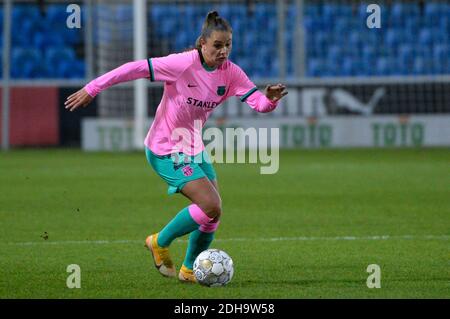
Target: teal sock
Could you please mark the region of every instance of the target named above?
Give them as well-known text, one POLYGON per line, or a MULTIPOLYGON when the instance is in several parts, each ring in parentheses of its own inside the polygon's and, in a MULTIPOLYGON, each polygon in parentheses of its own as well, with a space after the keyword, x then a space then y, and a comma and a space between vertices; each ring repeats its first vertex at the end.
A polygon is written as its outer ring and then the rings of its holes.
POLYGON ((209 248, 210 245, 214 238, 214 232, 210 233, 206 233, 201 231, 197 229, 190 234, 188 246, 184 262, 183 261, 184 266, 189 269, 193 269, 193 264, 197 256, 203 251, 209 248))
POLYGON ((189 212, 188 206, 179 212, 158 234, 157 242, 160 247, 168 247, 173 240, 186 234, 198 229, 199 225, 194 221, 189 212))

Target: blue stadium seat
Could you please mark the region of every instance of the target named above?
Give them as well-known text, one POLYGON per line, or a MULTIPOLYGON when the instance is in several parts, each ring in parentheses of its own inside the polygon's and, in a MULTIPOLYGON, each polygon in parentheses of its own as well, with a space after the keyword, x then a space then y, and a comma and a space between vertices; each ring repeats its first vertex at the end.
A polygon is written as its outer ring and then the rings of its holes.
POLYGON ((446 19, 441 19, 439 27, 440 31, 447 40, 446 41, 448 44, 450 41, 450 5, 448 6, 449 10, 448 17, 444 18, 446 19))
POLYGON ((444 74, 449 71, 450 63, 450 45, 446 44, 438 44, 433 47, 433 58, 432 58, 434 66, 434 70, 436 74, 444 74))
POLYGON ((309 3, 304 5, 304 14, 305 18, 308 17, 310 17, 314 19, 322 15, 322 8, 320 4, 315 4, 309 3))
POLYGON ((352 20, 347 17, 336 17, 336 19, 334 21, 334 32, 342 34, 343 33, 345 33, 351 30, 353 25, 352 20))
POLYGON ((443 61, 448 60, 446 61, 450 62, 450 45, 448 44, 436 44, 433 48, 433 58, 437 60, 441 60, 443 61))
POLYGON ((273 4, 264 3, 260 3, 255 6, 254 15, 254 19, 259 23, 265 23, 272 16, 275 11, 276 13, 276 6, 273 4))
MULTIPOLYGON (((175 40, 174 46, 176 51, 181 51, 191 46, 191 43, 189 43, 189 37, 188 33, 184 32, 179 32, 175 40)), ((192 44, 193 46, 193 43, 192 44)))
POLYGON ((434 41, 434 34, 432 30, 427 28, 422 28, 424 29, 420 30, 418 37, 418 41, 420 45, 427 46, 431 46, 434 41))
POLYGON ((25 79, 29 79, 46 76, 46 64, 41 62, 43 61, 41 52, 39 50, 32 48, 16 48, 18 47, 12 49, 11 56, 11 76, 14 78, 25 79))
POLYGON ((58 77, 62 78, 75 79, 80 79, 85 77, 85 65, 84 61, 80 60, 74 60, 69 62, 63 61, 59 64, 57 68, 55 73, 58 77))
POLYGON ((303 25, 305 29, 305 30, 308 34, 313 33, 317 31, 321 28, 320 22, 315 18, 310 16, 306 16, 303 21, 303 25))
POLYGON ((337 4, 329 3, 324 3, 322 7, 322 16, 324 19, 331 20, 333 21, 336 16, 339 16, 338 7, 338 5, 337 4))
POLYGON ((234 12, 233 9, 233 5, 229 3, 223 3, 225 4, 221 4, 218 9, 219 14, 224 17, 229 21, 230 21, 233 16, 234 12))
POLYGON ((401 29, 393 28, 386 31, 385 39, 384 43, 387 47, 394 48, 398 47, 402 41, 402 37, 403 35, 401 29))
POLYGON ((59 4, 48 4, 46 11, 46 20, 47 22, 51 27, 56 29, 65 27, 66 25, 67 18, 69 14, 70 13, 66 13, 67 5, 59 4))
POLYGON ((350 38, 348 38, 350 46, 350 50, 354 51, 352 52, 360 51, 360 49, 366 41, 367 40, 364 36, 360 31, 351 31, 348 36, 350 38))
POLYGON ((307 75, 309 76, 318 77, 323 76, 326 72, 325 63, 326 62, 321 59, 315 58, 311 59, 309 59, 307 66, 307 75))
MULTIPOLYGON (((277 77, 279 74, 279 59, 276 57, 275 57, 271 59, 271 63, 270 68, 269 77, 277 77)), ((288 64, 288 68, 287 73, 288 76, 292 76, 294 74, 294 70, 292 64, 288 64)))
POLYGON ((186 21, 191 21, 197 19, 198 14, 198 10, 197 7, 199 6, 187 4, 180 10, 184 17, 185 17, 186 21))
POLYGON ((422 26, 421 27, 421 22, 419 17, 417 16, 407 16, 404 21, 405 31, 406 32, 413 35, 417 35, 418 32, 422 26))
POLYGON ((418 17, 420 14, 420 9, 418 5, 413 3, 408 3, 396 2, 398 3, 393 3, 391 7, 391 13, 390 17, 392 22, 398 21, 401 25, 402 23, 406 17, 412 17, 410 16, 418 17))
POLYGON ((416 75, 424 75, 432 73, 432 65, 429 65, 431 64, 426 62, 428 61, 424 58, 420 56, 416 56, 414 61, 413 68, 413 74, 416 75))
POLYGON ((337 75, 344 76, 352 76, 357 74, 358 70, 358 66, 357 60, 349 57, 345 57, 341 65, 337 65, 340 67, 339 74, 337 75))
POLYGON ((392 73, 394 66, 393 60, 390 59, 392 58, 385 57, 381 57, 377 59, 376 65, 375 74, 379 76, 388 75, 389 75, 392 73))
POLYGON ((328 64, 334 63, 335 64, 340 64, 344 56, 344 48, 343 50, 342 46, 336 45, 332 45, 328 48, 327 52, 327 56, 328 64))
POLYGON ((18 25, 22 23, 26 20, 37 20, 41 18, 41 14, 39 9, 38 6, 29 4, 25 5, 26 4, 17 4, 13 6, 12 11, 12 23, 18 25))
POLYGON ((45 52, 45 62, 49 67, 49 76, 56 78, 61 77, 65 77, 61 72, 62 65, 72 63, 76 60, 75 53, 72 48, 68 47, 63 47, 61 48, 48 48, 45 52))
POLYGON ((116 6, 116 18, 118 22, 124 22, 133 21, 133 9, 132 5, 121 4, 116 6))
POLYGON ((373 65, 376 58, 376 51, 375 46, 369 45, 367 44, 363 46, 362 51, 362 57, 363 63, 369 65, 373 65))
POLYGON ((34 35, 30 40, 34 47, 42 50, 49 47, 63 47, 65 44, 65 39, 60 33, 50 32, 52 31, 48 31, 44 32, 38 32, 34 34, 34 35))
POLYGON ((435 2, 431 1, 427 2, 428 3, 425 3, 424 13, 426 17, 435 18, 439 18, 443 12, 441 11, 443 7, 442 7, 440 3, 435 2))
POLYGON ((440 21, 447 19, 450 19, 450 12, 445 12, 447 7, 441 3, 435 2, 427 2, 425 5, 424 11, 424 15, 423 19, 424 21, 424 25, 428 27, 433 27, 440 24, 440 21))
POLYGON ((415 56, 414 47, 413 45, 405 43, 400 45, 398 50, 398 54, 399 60, 402 64, 403 65, 408 65, 412 64, 413 61, 415 56))

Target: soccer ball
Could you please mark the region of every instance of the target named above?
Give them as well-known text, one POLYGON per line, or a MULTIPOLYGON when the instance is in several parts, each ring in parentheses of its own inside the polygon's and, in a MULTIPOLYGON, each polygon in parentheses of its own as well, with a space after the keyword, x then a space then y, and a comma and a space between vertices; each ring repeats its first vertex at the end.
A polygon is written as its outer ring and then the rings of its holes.
POLYGON ((233 276, 234 271, 233 262, 230 256, 222 250, 216 249, 208 249, 199 254, 195 260, 193 266, 193 271, 198 283, 202 285, 210 287, 223 286, 229 283, 233 276))

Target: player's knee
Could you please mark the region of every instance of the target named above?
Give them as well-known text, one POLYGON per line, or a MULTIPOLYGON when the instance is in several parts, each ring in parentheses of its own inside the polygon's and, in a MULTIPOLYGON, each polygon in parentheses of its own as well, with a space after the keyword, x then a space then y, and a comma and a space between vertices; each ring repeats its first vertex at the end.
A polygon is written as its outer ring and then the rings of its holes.
POLYGON ((214 198, 209 200, 203 205, 203 209, 206 215, 211 218, 217 219, 220 217, 222 210, 221 198, 214 198))

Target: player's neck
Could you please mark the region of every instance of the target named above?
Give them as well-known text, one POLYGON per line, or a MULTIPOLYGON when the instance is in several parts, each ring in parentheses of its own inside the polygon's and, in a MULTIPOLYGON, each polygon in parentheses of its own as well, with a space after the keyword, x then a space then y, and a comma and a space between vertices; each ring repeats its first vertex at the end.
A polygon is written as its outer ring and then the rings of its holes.
POLYGON ((209 71, 213 71, 218 67, 215 64, 207 61, 206 60, 201 51, 201 49, 198 49, 199 54, 201 63, 205 70, 209 71))

